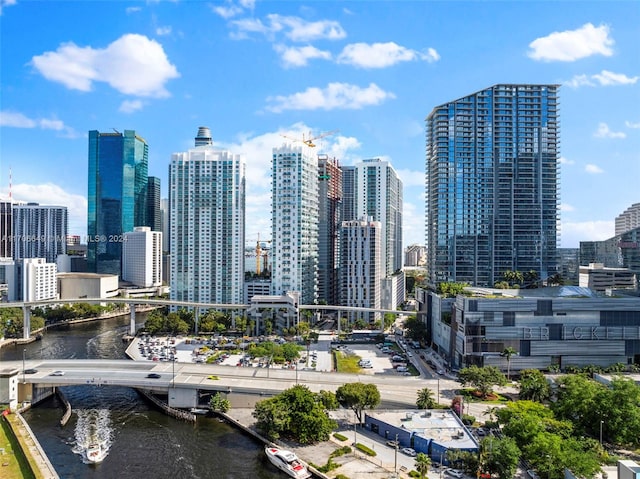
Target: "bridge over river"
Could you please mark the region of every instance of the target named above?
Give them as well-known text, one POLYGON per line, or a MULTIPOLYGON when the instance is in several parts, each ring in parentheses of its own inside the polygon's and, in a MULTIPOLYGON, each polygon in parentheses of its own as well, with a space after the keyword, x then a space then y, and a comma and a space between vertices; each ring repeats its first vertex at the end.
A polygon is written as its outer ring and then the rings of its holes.
POLYGON ((322 390, 335 392, 337 388, 346 383, 360 382, 375 384, 379 389, 383 405, 387 407, 398 407, 415 406, 417 391, 425 387, 435 388, 436 381, 417 378, 348 374, 307 370, 290 370, 270 368, 246 368, 217 365, 168 362, 148 362, 125 360, 72 359, 67 360, 48 360, 4 361, 0 373, 1 389, 17 386, 17 402, 30 401, 36 402, 53 393, 55 387, 73 385, 98 386, 102 387, 121 386, 147 390, 157 394, 167 394, 169 406, 180 408, 191 408, 207 402, 210 395, 219 392, 230 401, 232 407, 252 407, 258 400, 275 395, 297 384, 303 384, 316 393, 322 390))

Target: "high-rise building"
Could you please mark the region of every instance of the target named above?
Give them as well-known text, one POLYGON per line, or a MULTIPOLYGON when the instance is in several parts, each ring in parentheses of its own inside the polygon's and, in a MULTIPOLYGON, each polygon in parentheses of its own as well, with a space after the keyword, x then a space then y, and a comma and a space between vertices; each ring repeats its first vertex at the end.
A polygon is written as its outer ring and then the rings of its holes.
POLYGON ((389 162, 377 158, 364 160, 356 164, 355 182, 356 186, 355 201, 357 218, 370 218, 381 223, 382 231, 382 248, 383 276, 389 277, 401 270, 403 263, 402 209, 403 205, 403 185, 399 177, 389 162))
POLYGON ((56 278, 57 268, 55 263, 49 263, 43 258, 30 258, 22 260, 22 300, 26 302, 45 300, 57 298, 57 282, 56 278))
POLYGON ((123 252, 122 279, 135 285, 142 288, 156 287, 162 285, 162 233, 158 231, 152 231, 150 227, 135 227, 133 232, 128 232, 124 234, 123 252))
POLYGON ((172 155, 169 173, 170 271, 171 299, 178 301, 192 301, 221 304, 243 304, 245 225, 245 163, 242 157, 229 151, 216 149, 213 145, 209 128, 200 126, 195 142, 195 148, 172 155))
POLYGON ((318 273, 318 300, 330 305, 339 305, 339 279, 338 275, 340 256, 340 235, 342 192, 342 172, 336 159, 323 154, 318 156, 319 209, 319 237, 318 244, 319 250, 318 273))
POLYGON ((135 225, 138 226, 146 226, 150 227, 151 231, 155 231, 159 232, 162 231, 161 202, 161 187, 160 178, 149 176, 147 186, 147 196, 146 200, 147 202, 146 225, 135 225))
MULTIPOLYGON (((346 221, 342 223, 341 244, 340 291, 341 303, 344 306, 379 309, 382 307, 382 281, 383 277, 382 226, 380 222, 369 219, 346 221)), ((381 318, 381 313, 358 313, 348 312, 349 319, 363 318, 372 323, 381 318)))
POLYGON ((47 263, 55 263, 58 255, 67 254, 67 240, 68 218, 67 207, 59 206, 42 206, 35 203, 13 205, 13 222, 14 240, 13 251, 14 259, 37 258, 44 258, 47 263))
POLYGON ((163 198, 160 203, 161 217, 161 230, 163 234, 163 252, 169 252, 169 236, 170 238, 169 229, 169 202, 168 198, 163 198))
POLYGON ((620 235, 629 231, 636 228, 640 228, 640 203, 635 203, 628 208, 615 219, 615 235, 620 235))
POLYGON ((148 144, 132 130, 126 130, 122 133, 101 133, 95 130, 89 132, 88 167, 88 188, 87 265, 89 272, 121 275, 121 261, 123 233, 133 231, 135 226, 147 226, 148 144))
POLYGON ((0 258, 13 258, 13 248, 14 238, 12 226, 12 211, 13 203, 12 201, 0 200, 0 258))
POLYGON ((356 170, 355 166, 341 166, 342 174, 342 208, 341 221, 351 221, 357 219, 356 210, 356 184, 355 180, 356 176, 356 170))
POLYGON ((557 270, 557 255, 559 207, 558 163, 559 145, 558 85, 522 85, 500 84, 435 107, 426 120, 426 233, 429 281, 433 285, 443 282, 463 282, 479 286, 492 286, 503 279, 504 271, 536 272, 543 281, 557 270))
POLYGON ((318 296, 318 217, 319 213, 318 176, 318 162, 312 148, 305 146, 295 146, 287 144, 273 149, 272 172, 272 258, 272 294, 277 295, 284 295, 290 292, 298 292, 300 296, 300 304, 315 304, 318 296))

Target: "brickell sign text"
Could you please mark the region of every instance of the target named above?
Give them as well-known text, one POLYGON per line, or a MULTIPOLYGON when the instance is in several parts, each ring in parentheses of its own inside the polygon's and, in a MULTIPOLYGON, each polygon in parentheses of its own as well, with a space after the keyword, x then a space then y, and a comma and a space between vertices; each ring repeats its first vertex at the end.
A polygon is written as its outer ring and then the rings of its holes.
MULTIPOLYGON (((559 340, 629 340, 640 339, 640 326, 636 327, 576 326, 563 326, 559 340)), ((522 327, 522 338, 526 340, 550 340, 549 333, 550 329, 547 327, 522 327)))

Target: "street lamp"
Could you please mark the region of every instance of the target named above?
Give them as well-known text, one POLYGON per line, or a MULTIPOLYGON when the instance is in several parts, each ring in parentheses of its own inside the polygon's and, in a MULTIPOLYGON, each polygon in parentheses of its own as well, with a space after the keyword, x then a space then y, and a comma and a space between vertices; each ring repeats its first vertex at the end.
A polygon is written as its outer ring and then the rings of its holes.
POLYGON ((602 448, 603 440, 603 428, 604 420, 601 420, 600 423, 600 445, 602 448))
POLYGON ((399 445, 398 440, 398 436, 397 432, 395 436, 394 455, 394 469, 395 477, 397 477, 397 457, 399 445))
POLYGON ((26 383, 25 372, 26 351, 26 348, 24 348, 23 351, 23 384, 25 384, 26 383))

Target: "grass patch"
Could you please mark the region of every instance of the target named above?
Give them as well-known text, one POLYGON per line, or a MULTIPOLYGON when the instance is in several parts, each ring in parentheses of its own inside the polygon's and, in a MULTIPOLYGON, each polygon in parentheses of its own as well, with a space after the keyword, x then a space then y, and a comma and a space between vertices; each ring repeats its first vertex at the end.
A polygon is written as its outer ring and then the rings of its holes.
POLYGON ((480 402, 499 403, 510 402, 510 399, 507 397, 499 394, 495 392, 490 393, 486 398, 482 398, 476 389, 470 388, 460 389, 458 393, 464 397, 465 401, 474 402, 480 402))
POLYGON ((348 439, 347 437, 339 433, 335 433, 334 432, 333 437, 340 441, 344 441, 348 439))
POLYGON ((361 369, 358 363, 361 357, 354 355, 347 355, 341 351, 335 351, 334 354, 335 361, 337 372, 344 373, 359 373, 361 369))
POLYGON ((12 428, 17 428, 18 421, 12 413, 4 420, 0 418, 0 441, 5 450, 4 454, 0 456, 0 467, 4 477, 10 477, 32 479, 38 479, 42 478, 37 467, 35 467, 35 461, 28 454, 29 460, 25 453, 26 447, 14 433, 12 428), (8 463, 7 467, 2 465, 8 463))

